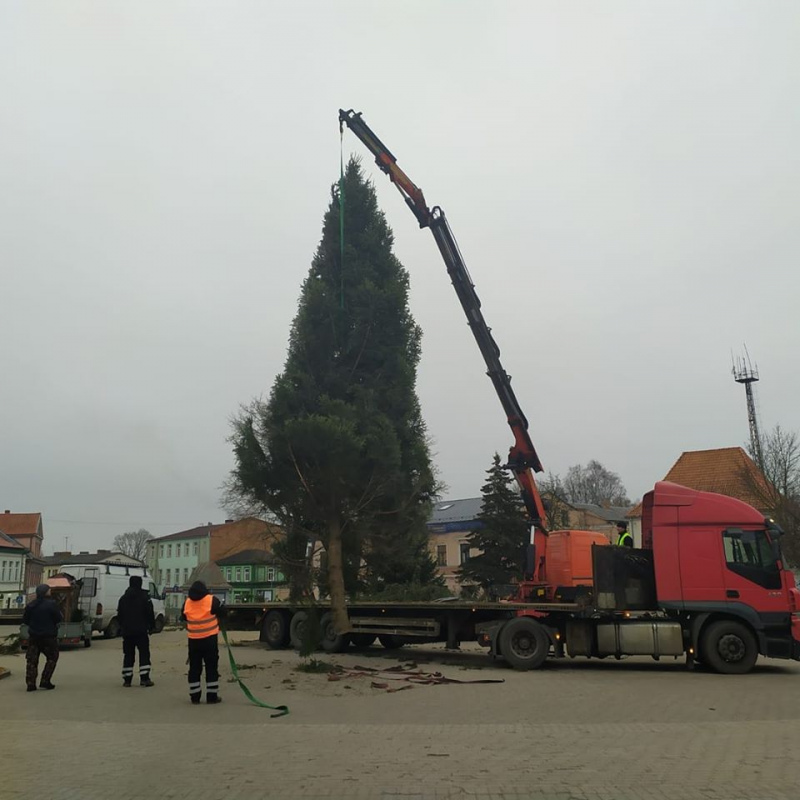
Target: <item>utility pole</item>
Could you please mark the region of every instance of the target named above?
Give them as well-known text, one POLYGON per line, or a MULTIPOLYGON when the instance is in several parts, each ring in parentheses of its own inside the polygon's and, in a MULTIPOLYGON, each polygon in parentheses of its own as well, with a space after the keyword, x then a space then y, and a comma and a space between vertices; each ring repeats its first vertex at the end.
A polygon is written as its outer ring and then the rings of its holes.
POLYGON ((745 386, 747 408, 750 437, 750 448, 759 469, 763 472, 764 467, 761 440, 758 424, 758 419, 753 384, 759 381, 759 375, 757 365, 753 366, 748 352, 745 345, 744 355, 732 360, 732 373, 736 382, 745 386))

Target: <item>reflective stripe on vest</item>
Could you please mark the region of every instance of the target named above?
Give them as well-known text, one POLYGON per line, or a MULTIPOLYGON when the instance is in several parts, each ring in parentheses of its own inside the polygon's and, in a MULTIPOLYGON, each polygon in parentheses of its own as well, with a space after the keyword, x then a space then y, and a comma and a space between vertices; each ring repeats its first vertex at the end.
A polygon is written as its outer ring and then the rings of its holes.
POLYGON ((199 600, 185 600, 184 613, 187 624, 187 631, 189 639, 205 638, 219 633, 219 627, 217 619, 211 612, 213 600, 213 595, 209 594, 199 600))
POLYGON ((617 545, 620 546, 626 546, 626 540, 630 539, 632 545, 633 542, 631 534, 627 531, 619 534, 617 545))

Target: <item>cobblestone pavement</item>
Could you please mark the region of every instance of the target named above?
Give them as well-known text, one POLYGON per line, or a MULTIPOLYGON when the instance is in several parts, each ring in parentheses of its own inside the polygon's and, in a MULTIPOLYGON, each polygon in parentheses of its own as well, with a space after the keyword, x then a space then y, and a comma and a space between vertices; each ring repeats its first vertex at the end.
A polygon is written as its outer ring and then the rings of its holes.
MULTIPOLYGON (((463 670, 457 657, 448 656, 445 674, 461 678, 504 677, 504 685, 424 686, 394 694, 367 689, 353 696, 321 675, 304 675, 292 685, 284 676, 298 658, 293 654, 248 649, 246 662, 264 667, 250 682, 255 693, 274 703, 289 703, 292 715, 277 720, 247 702, 233 685, 227 685, 222 706, 191 706, 186 699, 182 640, 177 632, 154 639, 156 688, 121 689, 118 676, 119 642, 98 642, 91 650, 62 653, 55 692, 24 693, 19 657, 0 659, 15 674, 0 684, 2 732, 0 800, 47 797, 62 800, 189 798, 237 800, 272 798, 395 800, 440 800, 446 798, 500 800, 798 800, 796 742, 800 740, 800 668, 795 664, 767 661, 753 675, 738 677, 686 672, 680 665, 633 661, 620 664, 568 662, 528 675, 503 669, 463 670)), ((466 652, 462 662, 470 667, 483 662, 466 652)), ((363 662, 364 656, 347 656, 340 663, 363 662)), ((419 655, 439 659, 443 654, 427 649, 419 655)))

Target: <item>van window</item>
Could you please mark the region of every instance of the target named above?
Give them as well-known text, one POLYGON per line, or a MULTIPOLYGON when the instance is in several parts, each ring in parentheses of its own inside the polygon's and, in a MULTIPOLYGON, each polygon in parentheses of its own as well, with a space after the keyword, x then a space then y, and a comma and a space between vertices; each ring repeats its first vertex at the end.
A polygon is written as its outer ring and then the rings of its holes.
POLYGON ((157 598, 158 594, 157 589, 154 583, 150 582, 149 584, 148 591, 151 598, 157 598))
POLYGON ((97 588, 97 577, 85 577, 80 591, 80 597, 92 597, 96 596, 97 588))

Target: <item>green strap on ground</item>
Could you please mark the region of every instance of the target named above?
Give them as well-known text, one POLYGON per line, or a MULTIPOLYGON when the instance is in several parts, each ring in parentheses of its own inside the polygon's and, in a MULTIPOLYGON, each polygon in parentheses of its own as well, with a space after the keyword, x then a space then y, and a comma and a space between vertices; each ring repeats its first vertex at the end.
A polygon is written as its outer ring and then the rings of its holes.
POLYGON ((345 188, 343 160, 343 132, 340 124, 340 171, 339 194, 340 226, 340 307, 344 309, 344 290, 343 286, 344 264, 344 224, 345 188))
POLYGON ((273 718, 284 716, 289 714, 289 709, 287 705, 273 706, 261 701, 254 696, 239 676, 237 667, 227 635, 227 631, 224 627, 220 626, 221 631, 228 653, 231 668, 234 678, 245 695, 251 702, 260 707, 269 709, 279 712, 269 715, 273 718))

